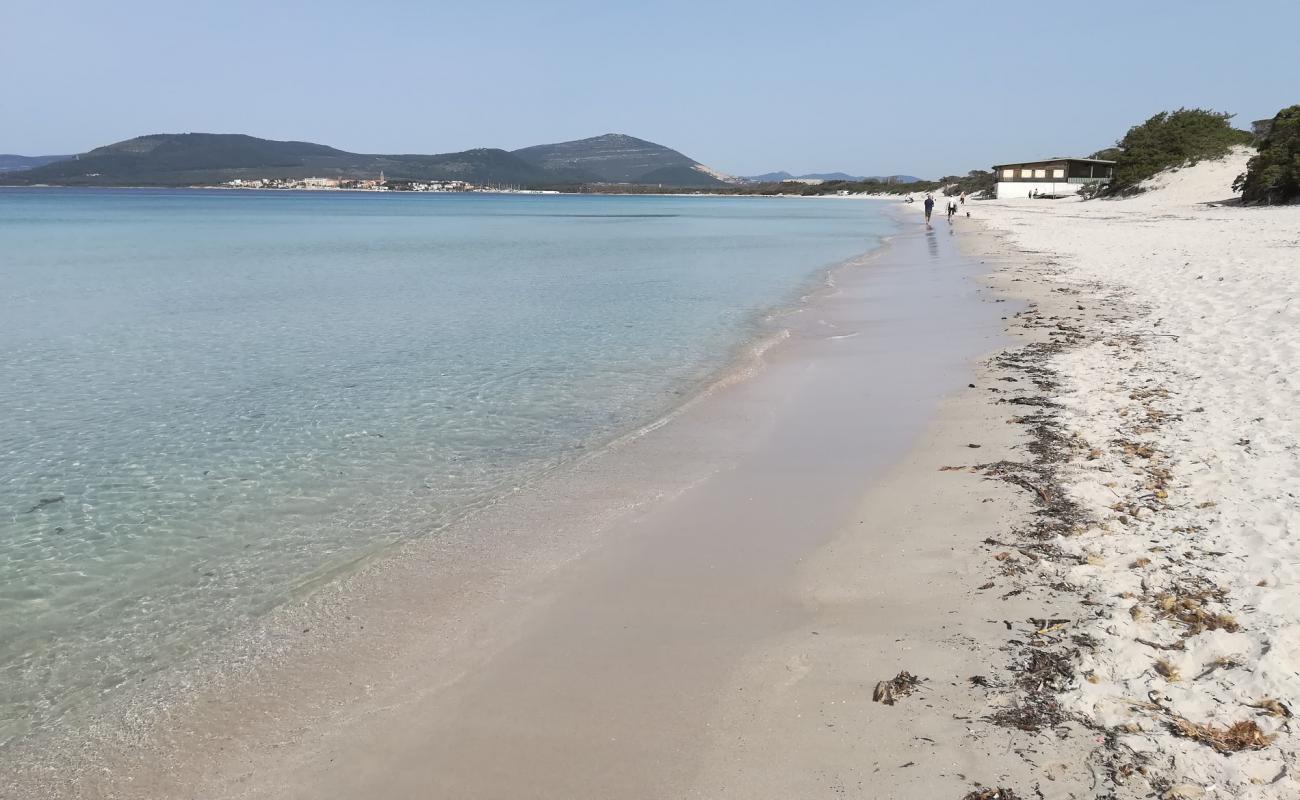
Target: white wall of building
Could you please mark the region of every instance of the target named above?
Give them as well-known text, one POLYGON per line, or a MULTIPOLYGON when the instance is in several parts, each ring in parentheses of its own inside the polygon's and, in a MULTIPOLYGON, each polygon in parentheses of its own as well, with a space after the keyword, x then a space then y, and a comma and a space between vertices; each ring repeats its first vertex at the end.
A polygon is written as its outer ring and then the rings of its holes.
POLYGON ((1035 190, 1040 194, 1048 194, 1062 196, 1069 196, 1077 193, 1084 184, 1074 184, 1063 181, 999 181, 996 185, 996 195, 998 199, 1021 198, 1027 198, 1031 190, 1035 190))

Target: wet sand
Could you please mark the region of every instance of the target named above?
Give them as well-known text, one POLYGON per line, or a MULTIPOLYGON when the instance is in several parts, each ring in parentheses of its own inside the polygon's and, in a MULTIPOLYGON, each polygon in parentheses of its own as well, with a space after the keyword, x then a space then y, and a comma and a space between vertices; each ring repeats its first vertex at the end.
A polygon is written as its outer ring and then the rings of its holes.
POLYGON ((801 563, 787 589, 800 602, 806 624, 766 640, 743 657, 713 718, 701 769, 688 796, 699 798, 958 798, 1005 788, 1020 797, 1077 798, 1095 797, 1096 780, 1088 765, 1089 734, 1071 723, 1032 732, 994 724, 989 717, 1021 701, 1020 645, 1032 638, 1033 618, 1078 615, 1077 600, 1018 579, 1020 555, 1000 553, 1037 510, 1029 494, 1015 484, 987 478, 972 465, 1026 461, 1032 441, 1024 424, 1010 424, 1019 412, 1005 402, 1024 375, 1002 367, 995 356, 1048 338, 1017 319, 1028 302, 1056 304, 1050 287, 1025 287, 1018 276, 1019 257, 974 220, 956 220, 960 250, 978 264, 973 277, 1001 335, 980 340, 986 350, 954 373, 963 381, 936 406, 911 446, 859 496, 853 514, 801 563), (921 680, 917 690, 889 705, 872 701, 874 687, 905 671, 921 680))
POLYGON ((413 544, 282 615, 262 637, 275 657, 227 664, 223 679, 188 694, 184 702, 142 714, 126 735, 62 756, 78 765, 22 772, 18 786, 40 783, 50 796, 290 798, 792 796, 783 789, 835 788, 820 760, 847 757, 840 771, 863 776, 871 739, 854 739, 852 756, 826 749, 816 736, 792 732, 812 709, 780 710, 815 658, 835 659, 835 679, 853 685, 843 700, 874 714, 869 683, 908 667, 882 637, 905 628, 921 632, 950 660, 963 658, 962 634, 934 616, 960 604, 970 588, 948 561, 971 497, 954 499, 937 518, 925 506, 932 484, 936 414, 961 417, 952 404, 974 377, 976 358, 1000 344, 1003 307, 978 289, 979 262, 961 254, 947 224, 909 227, 880 252, 834 272, 834 285, 785 318, 790 337, 767 351, 753 375, 717 388, 653 430, 526 488, 451 535, 413 544), (874 649, 856 650, 824 625, 844 609, 859 634, 882 639, 874 649), (919 453, 921 466, 900 483, 896 471, 919 453), (798 645, 824 632, 829 650, 798 645), (910 516, 928 514, 929 527, 905 525, 910 516))
POLYGON ((732 450, 729 463, 678 496, 620 520, 607 543, 548 582, 541 594, 546 604, 504 649, 456 684, 344 734, 351 742, 328 768, 316 763, 281 777, 268 795, 355 797, 376 792, 389 796, 556 797, 665 797, 689 788, 700 766, 700 743, 735 666, 756 644, 806 626, 807 612, 789 586, 802 560, 850 515, 870 479, 905 450, 941 396, 962 383, 965 362, 987 345, 992 331, 987 308, 976 300, 951 243, 935 233, 902 235, 883 258, 838 276, 839 293, 819 299, 790 323, 793 338, 771 353, 766 368, 753 379, 728 389, 673 423, 662 435, 687 449, 685 458, 709 458, 689 451, 693 429, 731 430, 746 442, 732 450))

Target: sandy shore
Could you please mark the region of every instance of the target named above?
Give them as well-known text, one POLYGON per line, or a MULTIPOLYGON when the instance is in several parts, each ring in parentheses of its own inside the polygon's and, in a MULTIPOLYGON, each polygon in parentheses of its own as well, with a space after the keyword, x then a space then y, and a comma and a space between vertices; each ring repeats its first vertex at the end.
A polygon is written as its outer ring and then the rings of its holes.
POLYGON ((808 561, 799 581, 811 629, 751 653, 737 680, 744 688, 717 726, 699 797, 962 797, 975 780, 974 796, 1092 798, 1300 797, 1293 712, 1300 690, 1300 593, 1297 589, 1300 459, 1296 358, 1300 337, 1296 253, 1300 251, 1300 208, 1247 209, 1225 203, 1245 153, 1156 178, 1145 194, 1124 201, 972 203, 973 220, 958 219, 965 248, 988 263, 990 288, 1026 305, 1008 318, 1008 333, 1020 343, 986 360, 970 395, 949 398, 919 446, 863 499, 860 528, 849 527, 808 561), (902 670, 930 678, 894 708, 863 702, 873 683, 902 670))
MULTIPOLYGON (((1044 312, 1084 314, 1052 284, 1024 281, 1025 256, 972 220, 958 218, 955 228, 962 251, 976 260, 983 299, 999 305, 1000 349, 969 367, 970 383, 946 398, 908 454, 860 498, 853 518, 803 563, 792 588, 810 617, 805 628, 752 651, 734 677, 738 692, 724 703, 708 747, 707 767, 692 796, 750 798, 841 796, 870 798, 1001 797, 1095 797, 1108 786, 1092 730, 1054 710, 1053 687, 1066 685, 1066 675, 1053 674, 1062 637, 1052 628, 1087 613, 1079 598, 1025 578, 1042 556, 1035 532, 1044 504, 1026 485, 1049 478, 1026 399, 1036 397, 1034 353, 1054 346, 1053 329, 1038 323, 1044 312), (916 690, 891 705, 871 701, 877 684, 905 672, 921 679, 916 690)), ((934 228, 946 236, 950 225, 939 220, 934 228)))
POLYGON ((1107 745, 1095 754, 1119 797, 1300 797, 1292 710, 1300 696, 1300 499, 1300 388, 1295 370, 1300 349, 1299 208, 1244 208, 1230 204, 1232 179, 1245 169, 1246 152, 1158 177, 1146 193, 1124 201, 980 203, 978 212, 1024 260, 1020 279, 1052 288, 1058 302, 1038 310, 1039 324, 1056 327, 1058 345, 1039 361, 1051 403, 1042 410, 1056 485, 1049 511, 1059 522, 1027 579, 1058 586, 1086 602, 1089 614, 1072 622, 1074 677, 1059 686, 1062 711, 1105 737, 1107 745))

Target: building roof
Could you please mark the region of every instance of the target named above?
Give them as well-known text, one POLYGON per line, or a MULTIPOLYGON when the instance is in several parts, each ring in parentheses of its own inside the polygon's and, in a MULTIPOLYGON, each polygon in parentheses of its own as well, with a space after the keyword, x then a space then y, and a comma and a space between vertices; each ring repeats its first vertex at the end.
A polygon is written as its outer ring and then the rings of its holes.
POLYGON ((1061 161, 1113 165, 1117 162, 1110 160, 1061 156, 1051 158, 1026 161, 1009 162, 993 165, 994 170, 1007 166, 1015 166, 1033 164, 1040 164, 1057 162, 1061 161))

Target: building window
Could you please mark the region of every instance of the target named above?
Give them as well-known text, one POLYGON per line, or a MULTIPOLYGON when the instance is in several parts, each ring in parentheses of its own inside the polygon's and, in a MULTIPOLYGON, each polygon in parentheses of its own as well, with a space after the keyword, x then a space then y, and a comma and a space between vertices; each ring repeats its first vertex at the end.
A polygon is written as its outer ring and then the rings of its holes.
POLYGON ((1065 179, 1065 169, 1061 168, 1054 168, 1053 171, 1053 179, 1065 179))
POLYGON ((1034 177, 1037 178, 1042 179, 1046 178, 1046 169, 1034 169, 1034 177))
POLYGON ((1003 178, 1009 180, 1015 177, 1015 169, 1004 169, 1002 172, 1003 178))
POLYGON ((1033 170, 1029 169, 1021 169, 1021 178, 1033 178, 1033 170))

